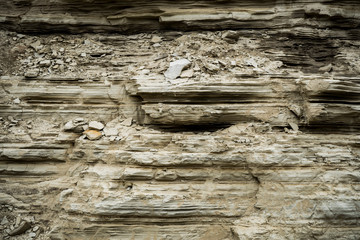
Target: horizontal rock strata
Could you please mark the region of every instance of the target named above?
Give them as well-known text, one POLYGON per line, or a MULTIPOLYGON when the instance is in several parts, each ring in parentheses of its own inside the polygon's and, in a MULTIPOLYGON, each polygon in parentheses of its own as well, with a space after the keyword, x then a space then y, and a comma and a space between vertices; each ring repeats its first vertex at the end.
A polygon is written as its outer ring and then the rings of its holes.
POLYGON ((27 0, 19 1, 3 0, 0 6, 0 20, 3 27, 18 31, 33 32, 41 32, 64 31, 76 33, 89 31, 102 32, 114 31, 119 32, 138 32, 160 30, 164 29, 185 30, 203 29, 212 30, 235 28, 258 29, 278 29, 310 27, 345 29, 351 29, 350 34, 360 34, 356 29, 360 22, 359 7, 356 1, 348 0, 342 2, 321 0, 313 1, 285 1, 281 0, 251 1, 183 1, 154 1, 150 2, 138 1, 122 1, 98 0, 94 1, 72 0, 59 0, 55 1, 41 0, 27 0))
POLYGON ((0 2, 0 48, 2 52, 0 61, 0 236, 6 239, 60 239, 354 239, 360 235, 360 165, 360 112, 358 14, 360 5, 355 1, 266 1, 261 3, 252 1, 156 1, 147 4, 142 1, 5 1, 0 2), (186 64, 170 69, 180 62, 186 64), (118 33, 138 33, 125 36, 118 33))

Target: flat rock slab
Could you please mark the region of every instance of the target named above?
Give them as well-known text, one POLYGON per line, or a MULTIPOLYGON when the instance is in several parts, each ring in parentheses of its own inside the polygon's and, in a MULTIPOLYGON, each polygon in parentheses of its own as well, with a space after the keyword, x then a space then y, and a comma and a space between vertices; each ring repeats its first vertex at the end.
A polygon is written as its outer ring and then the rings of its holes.
POLYGON ((175 79, 181 75, 182 70, 190 66, 191 62, 189 60, 185 59, 181 59, 170 63, 170 65, 166 72, 164 74, 167 79, 175 79))
POLYGON ((94 130, 87 130, 84 132, 86 136, 89 140, 97 140, 101 138, 102 137, 102 133, 100 131, 94 130))
POLYGON ((89 128, 92 129, 99 130, 99 131, 103 129, 104 128, 104 124, 100 123, 102 122, 94 121, 90 121, 89 124, 89 128))

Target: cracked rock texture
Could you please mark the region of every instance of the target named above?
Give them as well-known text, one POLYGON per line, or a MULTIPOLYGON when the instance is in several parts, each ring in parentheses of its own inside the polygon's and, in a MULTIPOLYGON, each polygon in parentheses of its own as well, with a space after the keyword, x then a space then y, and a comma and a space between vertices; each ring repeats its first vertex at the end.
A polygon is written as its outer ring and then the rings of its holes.
POLYGON ((192 240, 289 239, 360 239, 360 36, 359 32, 360 8, 358 1, 176 1, 160 1, 2 0, 0 5, 0 236, 4 239, 188 239, 192 240), (174 62, 187 60, 171 78, 167 77, 174 62))

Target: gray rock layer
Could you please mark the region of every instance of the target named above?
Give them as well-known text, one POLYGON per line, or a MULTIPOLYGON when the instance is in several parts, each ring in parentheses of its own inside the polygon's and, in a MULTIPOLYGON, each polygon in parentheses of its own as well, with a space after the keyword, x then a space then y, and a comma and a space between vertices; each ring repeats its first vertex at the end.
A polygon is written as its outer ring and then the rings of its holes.
POLYGON ((355 1, 279 1, 162 1, 31 1, 6 1, 0 1, 0 48, 2 52, 0 59, 0 237, 17 239, 194 239, 358 239, 360 234, 360 104, 359 2, 355 1), (164 75, 171 63, 187 58, 187 70, 181 68, 170 81, 164 75), (122 36, 118 33, 140 33, 122 36), (27 33, 47 33, 42 36, 27 33))

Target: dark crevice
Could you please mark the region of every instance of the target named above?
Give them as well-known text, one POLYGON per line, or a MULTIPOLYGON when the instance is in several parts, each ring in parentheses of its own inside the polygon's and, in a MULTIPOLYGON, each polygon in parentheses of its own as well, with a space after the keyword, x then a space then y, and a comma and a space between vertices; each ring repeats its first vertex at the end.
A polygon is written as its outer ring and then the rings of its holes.
POLYGON ((174 133, 177 132, 189 132, 198 133, 209 132, 213 132, 227 128, 233 125, 231 124, 204 124, 200 125, 148 125, 148 127, 156 130, 174 133))

